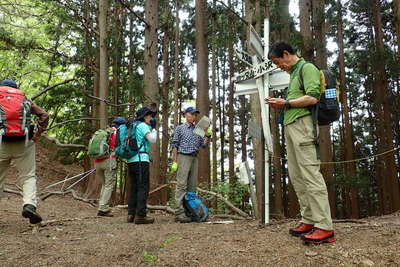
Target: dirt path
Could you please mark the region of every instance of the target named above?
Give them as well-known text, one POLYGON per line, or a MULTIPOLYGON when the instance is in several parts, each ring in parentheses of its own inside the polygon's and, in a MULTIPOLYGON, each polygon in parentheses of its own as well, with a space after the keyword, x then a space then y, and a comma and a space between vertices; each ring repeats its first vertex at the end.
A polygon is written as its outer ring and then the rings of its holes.
POLYGON ((256 221, 236 221, 232 224, 225 225, 213 224, 179 224, 174 222, 172 217, 160 213, 154 214, 157 222, 153 225, 134 225, 125 223, 125 210, 114 209, 115 218, 95 218, 96 209, 85 203, 74 200, 69 196, 62 197, 54 196, 40 203, 40 211, 46 221, 65 219, 80 218, 82 219, 49 224, 40 228, 31 226, 20 215, 20 198, 15 195, 7 194, 7 198, 0 201, 0 266, 174 266, 346 266, 370 266, 368 265, 358 265, 362 262, 373 263, 377 266, 400 266, 400 214, 365 220, 365 224, 344 223, 336 224, 337 243, 314 246, 305 246, 299 239, 288 236, 287 229, 296 222, 276 223, 266 227, 260 227, 256 221))
MULTIPOLYGON (((126 210, 114 209, 115 218, 96 218, 96 209, 86 203, 74 200, 71 196, 51 196, 47 200, 39 202, 39 210, 45 221, 57 221, 41 227, 32 227, 21 215, 21 197, 13 194, 8 194, 0 202, 0 266, 136 266, 250 266, 371 266, 400 266, 400 213, 395 215, 366 219, 364 224, 344 223, 335 224, 338 242, 317 246, 306 246, 297 238, 289 236, 288 228, 296 224, 295 220, 276 223, 263 228, 255 221, 236 221, 232 224, 179 224, 174 222, 173 217, 160 213, 151 214, 157 219, 155 225, 135 225, 126 223, 126 210)), ((55 155, 53 151, 40 148, 37 159, 38 164, 39 188, 63 179, 68 174, 76 174, 83 171, 77 166, 64 166, 53 160, 55 155)), ((10 169, 6 187, 15 186, 15 170, 10 169)))

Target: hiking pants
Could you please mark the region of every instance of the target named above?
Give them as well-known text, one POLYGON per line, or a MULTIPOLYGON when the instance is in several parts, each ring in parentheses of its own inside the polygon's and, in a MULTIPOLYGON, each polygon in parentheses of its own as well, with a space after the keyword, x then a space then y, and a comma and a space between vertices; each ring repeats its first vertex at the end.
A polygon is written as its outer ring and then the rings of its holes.
POLYGON ((102 186, 99 199, 99 206, 98 210, 105 212, 109 211, 109 202, 111 198, 115 185, 116 181, 116 158, 110 158, 100 162, 96 162, 94 165, 96 170, 96 176, 99 177, 102 183, 102 186))
POLYGON ((315 227, 325 230, 332 230, 333 228, 328 197, 327 188, 323 177, 320 171, 320 162, 317 158, 317 153, 314 141, 313 124, 311 116, 305 116, 298 119, 294 122, 285 126, 285 136, 288 159, 288 164, 289 176, 299 201, 301 217, 301 222, 308 224, 314 224, 315 227))
POLYGON ((2 197, 5 183, 5 177, 6 173, 9 168, 12 160, 14 162, 18 172, 18 178, 17 183, 22 187, 23 199, 23 205, 30 204, 36 207, 37 203, 37 188, 36 183, 37 179, 36 174, 35 143, 33 141, 29 141, 27 145, 25 145, 25 141, 21 141, 17 142, 2 142, 0 145, 0 198, 2 197))
POLYGON ((196 192, 197 187, 198 165, 198 161, 197 157, 189 155, 178 154, 177 162, 178 164, 178 168, 176 177, 177 181, 175 197, 176 207, 176 215, 178 216, 184 214, 183 199, 187 192, 196 192))
POLYGON ((128 164, 128 169, 129 175, 131 179, 131 184, 129 197, 128 202, 128 215, 133 215, 146 216, 147 212, 147 201, 149 194, 149 162, 133 162, 128 164))

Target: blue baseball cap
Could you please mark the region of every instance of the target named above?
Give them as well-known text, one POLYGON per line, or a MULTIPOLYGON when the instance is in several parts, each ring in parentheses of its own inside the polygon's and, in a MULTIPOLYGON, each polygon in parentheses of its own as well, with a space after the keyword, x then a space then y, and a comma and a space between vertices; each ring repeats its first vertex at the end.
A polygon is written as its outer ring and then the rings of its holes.
POLYGON ((196 114, 200 113, 198 110, 192 107, 189 107, 185 109, 183 113, 185 114, 186 113, 193 113, 191 114, 198 113, 196 114))
POLYGON ((126 124, 126 122, 125 118, 121 117, 116 117, 112 122, 112 126, 117 128, 121 125, 126 124))
POLYGON ((6 79, 0 82, 0 86, 6 86, 14 88, 18 88, 16 82, 14 80, 8 79, 6 79))

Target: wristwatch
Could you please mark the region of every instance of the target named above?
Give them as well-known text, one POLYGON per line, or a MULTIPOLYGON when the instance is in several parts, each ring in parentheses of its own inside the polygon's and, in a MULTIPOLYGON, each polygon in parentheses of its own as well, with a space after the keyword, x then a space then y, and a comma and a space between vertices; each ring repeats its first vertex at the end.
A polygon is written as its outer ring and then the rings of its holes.
POLYGON ((287 101, 286 99, 284 107, 288 109, 289 108, 292 106, 290 104, 288 99, 287 101))

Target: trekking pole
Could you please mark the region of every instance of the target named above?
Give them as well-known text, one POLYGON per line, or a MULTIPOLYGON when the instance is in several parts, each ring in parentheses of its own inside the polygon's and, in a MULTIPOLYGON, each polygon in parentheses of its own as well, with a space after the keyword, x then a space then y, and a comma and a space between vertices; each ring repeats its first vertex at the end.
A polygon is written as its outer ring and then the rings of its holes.
POLYGON ((72 180, 81 176, 82 175, 84 175, 90 172, 90 173, 94 171, 96 169, 92 169, 90 170, 89 170, 85 172, 74 176, 63 180, 55 183, 53 184, 51 184, 42 189, 41 191, 43 191, 50 188, 65 182, 72 180))
POLYGON ((77 184, 90 175, 96 170, 94 169, 93 169, 88 173, 86 174, 77 181, 65 189, 65 191, 69 190, 70 189, 77 184))

